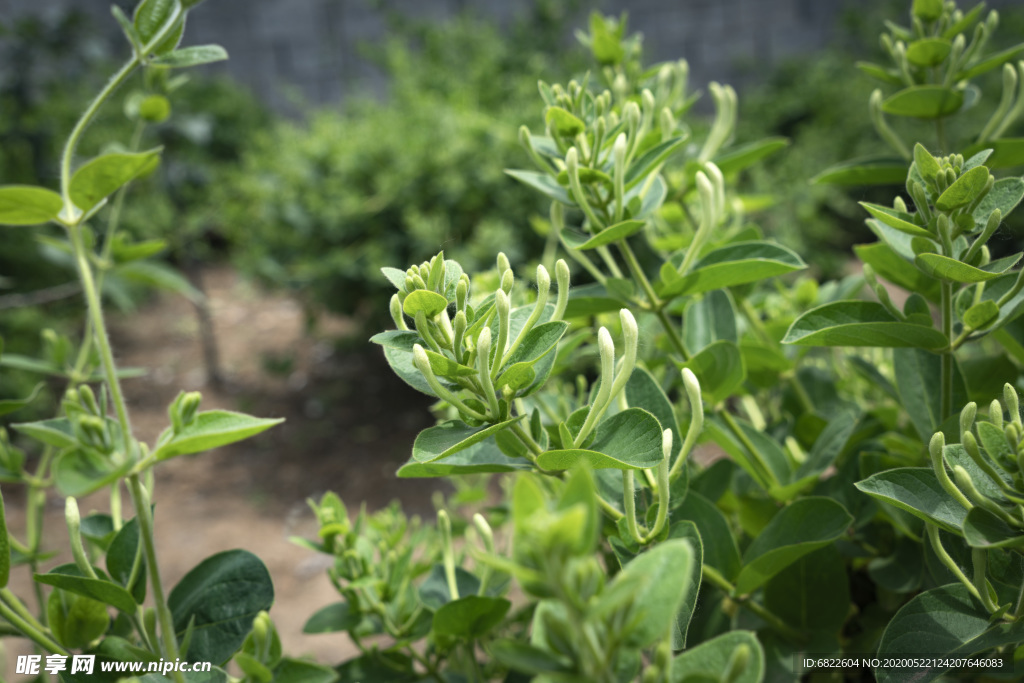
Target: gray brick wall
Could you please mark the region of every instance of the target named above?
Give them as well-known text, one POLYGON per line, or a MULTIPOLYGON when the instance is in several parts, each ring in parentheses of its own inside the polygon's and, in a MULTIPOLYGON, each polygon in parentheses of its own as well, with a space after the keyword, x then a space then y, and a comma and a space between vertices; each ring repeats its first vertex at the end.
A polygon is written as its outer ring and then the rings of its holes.
MULTIPOLYGON (((232 56, 228 63, 208 68, 223 71, 254 89, 267 103, 280 110, 289 110, 296 99, 320 104, 339 101, 356 86, 380 88, 380 74, 359 55, 358 44, 381 40, 386 34, 386 23, 369 0, 207 0, 197 11, 185 39, 192 44, 215 42, 224 45, 232 56)), ((831 39, 842 7, 863 0, 596 0, 584 3, 615 14, 628 10, 631 29, 643 32, 648 56, 653 61, 685 57, 691 64, 693 83, 699 87, 711 79, 743 86, 743 79, 766 69, 780 60, 814 51, 831 39)), ((505 25, 531 5, 532 0, 390 0, 409 15, 440 21, 465 8, 505 25)), ((112 0, 0 0, 0 18, 55 11, 72 6, 89 12, 102 25, 118 31, 108 11, 112 0)), ((990 0, 989 6, 1008 6, 1021 0, 990 0)), ((126 9, 135 3, 115 0, 126 9)), ((581 26, 587 13, 580 13, 581 26)))

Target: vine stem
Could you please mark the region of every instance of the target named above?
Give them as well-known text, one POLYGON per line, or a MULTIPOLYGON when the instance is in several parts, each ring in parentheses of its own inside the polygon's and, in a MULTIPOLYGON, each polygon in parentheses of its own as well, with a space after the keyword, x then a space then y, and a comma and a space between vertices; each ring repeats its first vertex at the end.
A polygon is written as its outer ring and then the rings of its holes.
POLYGON ((30 639, 46 651, 67 656, 69 654, 67 650, 59 645, 34 625, 25 619, 7 603, 6 599, 0 599, 0 615, 26 637, 30 639))

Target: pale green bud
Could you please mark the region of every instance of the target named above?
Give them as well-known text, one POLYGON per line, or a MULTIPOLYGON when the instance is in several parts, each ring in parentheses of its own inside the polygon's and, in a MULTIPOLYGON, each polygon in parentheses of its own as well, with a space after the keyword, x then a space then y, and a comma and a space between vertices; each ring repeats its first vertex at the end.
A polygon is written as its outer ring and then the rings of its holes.
POLYGON ((969 402, 964 408, 961 413, 959 422, 960 428, 961 442, 963 442, 963 438, 965 434, 970 432, 976 418, 977 410, 977 404, 974 402, 969 402))
POLYGON ((989 414, 989 421, 993 423, 998 429, 1003 430, 1003 413, 1002 406, 997 399, 993 399, 990 405, 989 414))

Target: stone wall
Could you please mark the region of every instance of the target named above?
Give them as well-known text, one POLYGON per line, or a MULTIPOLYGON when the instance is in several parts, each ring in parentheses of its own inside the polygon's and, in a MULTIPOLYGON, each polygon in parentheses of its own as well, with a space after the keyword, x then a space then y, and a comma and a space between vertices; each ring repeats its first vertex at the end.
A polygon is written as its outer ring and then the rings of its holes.
MULTIPOLYGON (((380 75, 359 55, 358 44, 379 40, 387 34, 386 22, 371 0, 207 0, 197 11, 185 39, 192 44, 215 42, 224 45, 232 57, 227 64, 207 68, 222 70, 255 90, 264 100, 279 110, 289 110, 289 102, 329 103, 342 100, 354 85, 379 85, 380 75)), ((713 80, 735 83, 785 58, 814 51, 832 39, 842 8, 862 0, 583 0, 580 25, 591 7, 614 13, 629 11, 631 29, 643 32, 650 61, 685 57, 691 63, 694 85, 713 80)), ((467 9, 506 25, 529 7, 533 0, 386 0, 389 5, 412 16, 440 20, 467 9)), ((111 0, 0 0, 0 17, 6 19, 26 13, 42 13, 72 6, 93 14, 99 23, 117 30, 109 11, 111 0)), ((122 6, 133 5, 125 0, 116 0, 122 6)))

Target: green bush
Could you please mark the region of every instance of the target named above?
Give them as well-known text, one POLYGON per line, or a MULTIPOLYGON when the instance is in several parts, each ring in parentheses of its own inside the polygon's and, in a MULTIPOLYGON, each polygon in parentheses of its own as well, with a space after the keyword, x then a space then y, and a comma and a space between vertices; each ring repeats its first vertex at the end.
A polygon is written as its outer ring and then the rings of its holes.
POLYGON ((543 201, 505 176, 502 169, 522 163, 522 152, 516 141, 516 124, 530 116, 538 78, 572 65, 572 58, 554 61, 547 37, 558 23, 539 5, 530 21, 516 28, 508 40, 492 25, 464 16, 448 24, 401 31, 378 54, 390 78, 390 95, 383 101, 364 98, 339 110, 319 109, 303 122, 281 122, 251 145, 218 201, 240 266, 267 283, 294 289, 310 307, 373 318, 390 294, 376 276, 379 263, 404 263, 417 255, 442 249, 474 268, 490 262, 495 251, 503 250, 520 262, 538 258, 544 245, 543 237, 530 228, 530 216, 547 210, 543 201))

